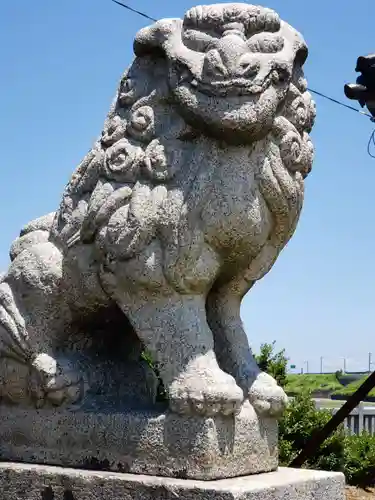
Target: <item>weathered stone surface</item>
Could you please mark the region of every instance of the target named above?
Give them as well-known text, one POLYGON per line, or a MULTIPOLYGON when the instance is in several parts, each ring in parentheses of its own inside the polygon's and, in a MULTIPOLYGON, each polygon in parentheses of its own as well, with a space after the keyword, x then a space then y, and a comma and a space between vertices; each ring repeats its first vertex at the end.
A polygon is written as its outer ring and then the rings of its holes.
POLYGON ((9 252, 11 261, 12 261, 24 250, 31 246, 38 245, 36 244, 48 242, 49 238, 49 231, 37 230, 29 233, 23 236, 18 238, 13 242, 9 252))
MULTIPOLYGON (((308 52, 302 36, 269 9, 243 4, 220 4, 189 9, 183 20, 168 18, 138 32, 134 42, 136 59, 124 75, 101 137, 76 170, 66 188, 59 210, 27 225, 12 248, 12 264, 0 285, 0 343, 7 365, 16 360, 11 372, 19 371, 20 385, 32 388, 26 398, 34 405, 54 392, 54 404, 63 404, 81 397, 80 373, 62 375, 64 368, 54 359, 63 335, 80 317, 90 318, 98 307, 117 306, 130 320, 138 336, 157 362, 173 411, 182 414, 238 413, 244 399, 249 398, 259 411, 278 415, 285 405, 285 394, 269 376, 260 373, 252 356, 239 316, 240 302, 243 296, 270 268, 293 233, 302 207, 304 177, 310 171, 313 153, 308 134, 316 114, 301 70, 308 52), (34 381, 25 384, 25 376, 34 381)), ((14 380, 6 392, 21 393, 14 380)))
POLYGON ((98 469, 173 477, 202 479, 206 480, 244 475, 275 470, 278 464, 277 447, 277 425, 275 419, 260 419, 248 402, 237 417, 224 417, 220 415, 210 418, 196 416, 188 418, 168 412, 111 410, 98 408, 74 410, 23 410, 19 408, 1 408, 0 445, 0 460, 16 461, 98 469))
POLYGON ((0 488, 3 500, 128 500, 188 500, 345 500, 343 474, 308 470, 282 469, 272 473, 206 482, 176 479, 160 478, 149 476, 86 471, 50 467, 3 463, 0 467, 0 488))
MULTIPOLYGON (((154 372, 141 357, 142 347, 130 324, 118 309, 105 310, 97 310, 90 323, 84 321, 76 325, 77 330, 66 336, 61 342, 59 351, 52 357, 42 353, 33 359, 33 368, 38 369, 38 377, 44 376, 47 384, 53 384, 55 390, 50 390, 46 399, 44 392, 31 392, 28 383, 32 380, 36 385, 39 380, 35 380, 35 371, 28 372, 28 377, 19 377, 23 370, 27 370, 27 366, 15 359, 4 360, 0 365, 0 396, 3 404, 11 404, 11 412, 16 404, 31 411, 30 402, 36 407, 46 409, 58 406, 64 401, 64 397, 72 395, 73 399, 77 399, 75 407, 94 408, 105 408, 110 412, 113 408, 132 409, 152 408, 157 396, 158 381, 154 372), (77 383, 66 387, 66 379, 71 380, 78 374, 77 383), (57 372, 56 364, 60 368, 57 372), (30 399, 30 392, 34 399, 30 399)), ((41 422, 45 417, 41 416, 41 422)), ((7 423, 11 425, 11 419, 7 423)))
POLYGON ((20 237, 22 237, 29 233, 36 231, 49 231, 55 217, 55 212, 52 212, 29 222, 24 226, 20 232, 20 237))
MULTIPOLYGON (((302 36, 270 9, 246 4, 220 4, 191 8, 182 19, 164 19, 138 32, 134 42, 135 60, 122 78, 101 135, 71 177, 57 211, 26 225, 11 250, 12 263, 0 282, 0 396, 3 402, 33 408, 80 404, 96 407, 106 399, 110 411, 114 401, 133 409, 137 384, 146 390, 142 402, 156 399, 151 376, 140 377, 130 363, 138 364, 140 348, 146 348, 157 365, 172 413, 195 418, 236 416, 249 401, 262 418, 279 417, 288 401, 284 392, 270 376, 259 371, 240 318, 240 302, 251 287, 269 271, 296 228, 302 206, 304 181, 312 166, 313 149, 309 136, 316 112, 302 70, 308 51, 302 36), (118 339, 108 352, 106 345, 114 330, 118 339), (105 323, 97 336, 98 312, 105 323), (125 384, 121 381, 126 365, 130 367, 125 384), (106 371, 117 373, 108 385, 106 371), (128 400, 126 387, 133 396, 128 400)), ((186 419, 187 430, 195 420, 186 419)))

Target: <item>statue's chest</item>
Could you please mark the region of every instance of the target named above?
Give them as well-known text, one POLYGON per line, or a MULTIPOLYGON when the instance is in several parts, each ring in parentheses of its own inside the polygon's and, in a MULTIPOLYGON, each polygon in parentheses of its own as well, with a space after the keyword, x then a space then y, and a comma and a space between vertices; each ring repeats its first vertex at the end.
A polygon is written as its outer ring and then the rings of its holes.
POLYGON ((210 191, 207 195, 201 215, 205 227, 206 237, 217 247, 243 247, 247 248, 264 243, 268 236, 271 229, 271 216, 264 200, 259 191, 257 181, 257 165, 250 159, 248 151, 241 151, 226 155, 219 163, 215 173, 215 180, 212 184, 210 191))

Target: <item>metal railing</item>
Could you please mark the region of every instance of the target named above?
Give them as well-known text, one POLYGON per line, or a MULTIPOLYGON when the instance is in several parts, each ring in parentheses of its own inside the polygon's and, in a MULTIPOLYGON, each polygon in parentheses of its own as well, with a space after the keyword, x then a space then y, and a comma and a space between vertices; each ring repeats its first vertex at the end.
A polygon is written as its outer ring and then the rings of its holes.
MULTIPOLYGON (((373 435, 375 435, 375 406, 373 407, 368 406, 365 402, 361 402, 355 409, 353 409, 350 413, 345 419, 343 423, 345 428, 348 433, 353 434, 361 434, 363 431, 373 435)), ((329 408, 325 407, 323 402, 321 403, 317 403, 317 408, 327 410, 334 414, 338 412, 338 408, 329 408)))

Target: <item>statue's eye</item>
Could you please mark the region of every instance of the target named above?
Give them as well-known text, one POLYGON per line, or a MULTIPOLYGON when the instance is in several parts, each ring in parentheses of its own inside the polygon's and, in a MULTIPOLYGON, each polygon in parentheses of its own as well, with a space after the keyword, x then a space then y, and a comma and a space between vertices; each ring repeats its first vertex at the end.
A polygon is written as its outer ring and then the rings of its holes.
POLYGON ((183 32, 182 36, 183 42, 189 49, 194 51, 203 53, 208 51, 217 39, 216 35, 194 29, 188 29, 183 32))
POLYGON ((219 53, 215 48, 206 53, 204 65, 204 71, 207 75, 224 77, 228 73, 222 61, 221 57, 219 53))
POLYGON ((285 70, 279 70, 279 81, 280 83, 284 83, 288 81, 289 77, 289 72, 285 70))
POLYGON ((289 71, 283 68, 276 68, 278 69, 274 69, 271 73, 271 79, 273 83, 277 85, 281 85, 285 83, 289 80, 290 76, 289 71))

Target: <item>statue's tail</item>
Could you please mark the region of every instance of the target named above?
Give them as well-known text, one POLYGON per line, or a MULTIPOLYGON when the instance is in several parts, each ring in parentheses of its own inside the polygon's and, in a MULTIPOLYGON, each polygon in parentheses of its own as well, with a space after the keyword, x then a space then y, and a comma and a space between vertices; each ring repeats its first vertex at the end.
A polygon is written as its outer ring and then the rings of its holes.
POLYGON ((12 244, 10 250, 10 258, 12 262, 22 251, 31 246, 48 241, 53 221, 55 216, 54 211, 30 222, 21 230, 20 235, 12 244))

